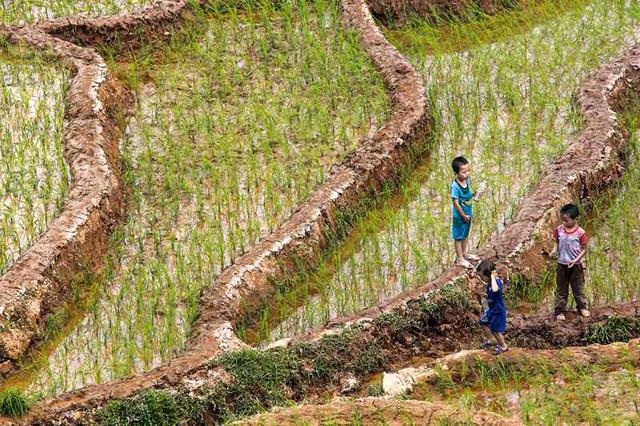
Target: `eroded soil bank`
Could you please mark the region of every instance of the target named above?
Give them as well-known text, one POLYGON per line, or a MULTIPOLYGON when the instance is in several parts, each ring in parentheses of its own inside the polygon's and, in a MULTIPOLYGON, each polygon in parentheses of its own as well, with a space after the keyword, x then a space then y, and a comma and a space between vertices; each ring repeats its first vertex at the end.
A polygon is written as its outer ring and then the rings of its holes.
POLYGON ((409 398, 435 400, 459 406, 472 413, 476 410, 485 410, 505 416, 519 419, 524 424, 576 423, 601 424, 634 424, 639 418, 638 407, 638 366, 640 362, 639 341, 635 339, 628 342, 606 345, 594 345, 582 348, 570 347, 553 351, 528 351, 517 349, 507 356, 496 357, 483 351, 470 351, 449 356, 437 362, 433 369, 416 380, 415 389, 409 398))

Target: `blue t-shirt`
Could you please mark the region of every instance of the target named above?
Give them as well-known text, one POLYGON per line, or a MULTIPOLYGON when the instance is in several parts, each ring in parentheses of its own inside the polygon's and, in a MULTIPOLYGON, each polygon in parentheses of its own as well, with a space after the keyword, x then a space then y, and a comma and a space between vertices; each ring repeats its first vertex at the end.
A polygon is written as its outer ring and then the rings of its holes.
POLYGON ((453 204, 453 199, 458 199, 461 207, 465 214, 470 217, 472 216, 472 202, 473 194, 470 183, 470 179, 466 180, 467 187, 463 188, 455 179, 451 185, 452 211, 453 221, 462 221, 462 218, 457 210, 453 204))

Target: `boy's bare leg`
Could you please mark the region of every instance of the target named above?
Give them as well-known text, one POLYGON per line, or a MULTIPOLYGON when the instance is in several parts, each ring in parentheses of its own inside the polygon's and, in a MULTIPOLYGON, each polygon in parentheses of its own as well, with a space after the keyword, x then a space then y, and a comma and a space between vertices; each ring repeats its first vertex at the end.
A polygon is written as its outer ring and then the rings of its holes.
POLYGON ((463 252, 465 259, 473 261, 481 260, 475 255, 470 255, 469 252, 469 243, 467 238, 463 243, 463 252))
POLYGON ((486 325, 481 325, 481 329, 486 339, 486 342, 492 342, 490 343, 496 342, 496 340, 494 336, 489 327, 485 326, 486 325))
POLYGON ((454 243, 457 257, 457 261, 461 261, 464 257, 464 242, 467 240, 455 240, 454 243))
POLYGON ((506 343, 504 339, 504 335, 501 333, 494 333, 496 332, 492 333, 498 343, 498 345, 502 347, 502 348, 506 348, 507 347, 506 343))

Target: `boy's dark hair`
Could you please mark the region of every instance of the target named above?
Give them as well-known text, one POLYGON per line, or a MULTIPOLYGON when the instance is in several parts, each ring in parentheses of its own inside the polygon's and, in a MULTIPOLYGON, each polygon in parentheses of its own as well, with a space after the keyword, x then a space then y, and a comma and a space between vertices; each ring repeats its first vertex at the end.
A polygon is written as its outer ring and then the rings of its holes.
POLYGON ((579 207, 573 204, 566 204, 560 209, 560 213, 563 215, 568 215, 571 219, 575 219, 580 216, 580 212, 579 207))
POLYGON ((492 261, 485 259, 480 262, 476 268, 477 272, 481 275, 486 277, 490 277, 492 272, 496 270, 496 265, 492 261))
POLYGON ((458 174, 461 166, 469 164, 468 160, 465 157, 461 156, 457 156, 452 162, 452 168, 454 173, 458 174))

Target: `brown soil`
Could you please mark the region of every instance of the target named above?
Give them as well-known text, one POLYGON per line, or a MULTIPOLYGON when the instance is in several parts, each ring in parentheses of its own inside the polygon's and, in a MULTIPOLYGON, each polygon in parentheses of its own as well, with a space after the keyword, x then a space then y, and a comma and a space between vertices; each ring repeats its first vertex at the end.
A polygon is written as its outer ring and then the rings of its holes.
POLYGON ((322 405, 303 405, 291 408, 279 409, 267 414, 262 414, 233 424, 240 425, 319 425, 323 424, 348 425, 356 424, 369 425, 426 425, 457 424, 492 425, 517 425, 522 423, 492 413, 480 410, 474 411, 471 415, 458 408, 442 403, 407 400, 403 401, 377 398, 369 398, 353 400, 340 400, 322 405))
POLYGON ((461 14, 471 6, 475 6, 486 13, 491 14, 495 13, 502 7, 507 6, 508 2, 501 0, 367 0, 372 13, 378 18, 384 21, 395 21, 401 23, 405 20, 407 16, 414 15, 425 17, 432 17, 435 15, 442 17, 461 14))

